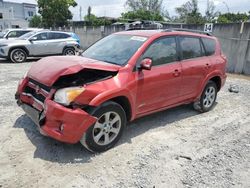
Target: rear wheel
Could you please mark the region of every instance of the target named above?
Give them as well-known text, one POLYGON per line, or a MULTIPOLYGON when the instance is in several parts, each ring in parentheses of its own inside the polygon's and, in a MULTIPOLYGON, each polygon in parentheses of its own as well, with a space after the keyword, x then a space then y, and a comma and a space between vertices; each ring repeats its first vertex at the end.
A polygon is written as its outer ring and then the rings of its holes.
POLYGON ((80 141, 82 145, 83 145, 89 150, 93 152, 102 152, 107 150, 114 146, 117 143, 121 136, 123 131, 126 124, 126 116, 124 111, 122 107, 118 104, 114 102, 107 102, 102 105, 93 111, 93 116, 97 117, 97 119, 96 123, 89 128, 83 136, 81 140, 80 141))
POLYGON ((17 63, 21 63, 25 62, 27 58, 27 54, 23 49, 17 48, 18 49, 13 49, 10 54, 10 55, 9 59, 10 58, 12 62, 17 63))
POLYGON ((213 81, 209 81, 206 86, 201 96, 200 100, 194 103, 194 108, 199 111, 204 112, 210 111, 213 107, 216 101, 217 95, 218 90, 216 85, 213 81))
POLYGON ((63 55, 68 56, 74 56, 76 53, 74 48, 68 47, 69 48, 65 48, 63 52, 63 55))

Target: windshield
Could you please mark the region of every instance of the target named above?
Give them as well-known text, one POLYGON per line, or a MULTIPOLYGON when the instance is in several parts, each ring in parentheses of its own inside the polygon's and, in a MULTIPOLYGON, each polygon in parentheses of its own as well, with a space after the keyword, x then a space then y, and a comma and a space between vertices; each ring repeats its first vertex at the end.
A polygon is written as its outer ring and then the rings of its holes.
POLYGON ((104 38, 93 45, 85 51, 82 55, 82 56, 93 59, 106 62, 113 64, 122 65, 120 66, 127 64, 128 61, 138 49, 147 39, 146 37, 142 37, 129 35, 118 35, 114 34, 104 38))
POLYGON ((5 30, 1 32, 0 33, 0 38, 3 38, 9 30, 5 30))
POLYGON ((20 37, 19 38, 19 39, 26 40, 30 38, 32 36, 38 32, 36 31, 32 31, 34 32, 29 32, 25 34, 20 37))

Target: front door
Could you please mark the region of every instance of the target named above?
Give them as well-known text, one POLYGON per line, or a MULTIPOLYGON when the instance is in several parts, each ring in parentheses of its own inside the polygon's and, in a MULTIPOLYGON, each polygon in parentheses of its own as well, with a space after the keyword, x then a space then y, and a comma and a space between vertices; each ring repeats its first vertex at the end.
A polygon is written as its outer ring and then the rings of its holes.
POLYGON ((30 53, 30 55, 39 56, 39 55, 44 56, 42 55, 47 55, 49 51, 48 48, 48 41, 49 43, 48 36, 48 32, 42 32, 44 33, 40 33, 32 37, 30 41, 30 45, 27 47, 30 49, 28 49, 30 53))
POLYGON ((151 70, 136 70, 135 75, 137 82, 137 113, 138 115, 152 111, 174 104, 178 102, 179 94, 181 86, 181 65, 177 57, 177 52, 176 37, 166 37, 155 40, 147 49, 137 63, 146 58, 151 58, 153 66, 151 70))

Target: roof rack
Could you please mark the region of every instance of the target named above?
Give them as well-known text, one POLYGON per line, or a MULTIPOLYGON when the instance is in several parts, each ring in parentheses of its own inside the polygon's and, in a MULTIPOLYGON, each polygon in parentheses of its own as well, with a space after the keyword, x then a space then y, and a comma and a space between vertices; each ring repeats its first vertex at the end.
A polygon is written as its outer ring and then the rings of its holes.
POLYGON ((180 31, 190 32, 202 34, 210 36, 214 36, 210 33, 199 30, 184 29, 180 28, 171 28, 169 29, 163 30, 163 32, 167 32, 180 31))

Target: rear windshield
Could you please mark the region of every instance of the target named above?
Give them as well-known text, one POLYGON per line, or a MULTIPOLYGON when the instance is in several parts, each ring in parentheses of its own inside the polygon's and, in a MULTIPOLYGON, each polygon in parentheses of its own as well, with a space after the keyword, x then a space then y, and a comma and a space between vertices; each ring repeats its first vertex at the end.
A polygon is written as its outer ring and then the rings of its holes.
POLYGON ((206 54, 208 56, 215 54, 216 43, 214 39, 204 38, 201 39, 203 43, 205 48, 206 54))

